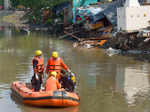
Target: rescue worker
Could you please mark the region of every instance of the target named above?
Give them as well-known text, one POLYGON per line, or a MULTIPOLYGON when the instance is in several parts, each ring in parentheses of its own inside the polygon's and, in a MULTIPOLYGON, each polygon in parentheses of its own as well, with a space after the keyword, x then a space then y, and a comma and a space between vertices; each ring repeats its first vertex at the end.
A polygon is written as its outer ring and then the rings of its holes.
POLYGON ((57 90, 61 88, 61 85, 56 78, 57 74, 57 72, 56 71, 52 71, 50 74, 50 75, 47 80, 46 83, 46 88, 45 86, 46 91, 52 91, 57 90))
POLYGON ((66 91, 73 92, 76 86, 76 81, 75 74, 71 72, 71 73, 68 74, 63 76, 61 80, 62 84, 62 89, 63 87, 66 91))
POLYGON ((46 69, 46 74, 49 75, 49 73, 53 72, 51 71, 56 71, 57 73, 57 77, 56 77, 60 82, 61 76, 61 70, 64 68, 67 72, 71 72, 69 68, 68 69, 67 65, 64 64, 64 62, 59 56, 58 52, 54 51, 53 53, 52 51, 52 56, 49 58, 46 69))
POLYGON ((31 80, 32 88, 33 86, 34 91, 39 91, 41 87, 43 77, 44 65, 44 58, 42 54, 42 51, 40 50, 36 50, 35 53, 35 55, 32 61, 34 73, 34 75, 31 80))

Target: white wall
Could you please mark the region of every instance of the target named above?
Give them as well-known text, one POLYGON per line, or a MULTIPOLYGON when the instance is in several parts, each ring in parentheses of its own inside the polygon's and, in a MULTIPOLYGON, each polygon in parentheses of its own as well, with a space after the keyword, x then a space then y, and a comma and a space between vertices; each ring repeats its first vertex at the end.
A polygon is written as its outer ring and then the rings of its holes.
POLYGON ((123 7, 121 8, 117 8, 117 24, 118 30, 125 30, 126 28, 126 17, 124 8, 123 7))
POLYGON ((125 7, 137 7, 141 5, 139 3, 138 0, 126 0, 125 5, 125 7))
POLYGON ((126 7, 118 8, 117 10, 117 14, 118 30, 120 30, 120 29, 130 32, 130 31, 132 32, 134 30, 138 30, 142 28, 147 28, 145 27, 150 26, 149 22, 147 21, 150 21, 150 6, 141 6, 139 7, 126 7))

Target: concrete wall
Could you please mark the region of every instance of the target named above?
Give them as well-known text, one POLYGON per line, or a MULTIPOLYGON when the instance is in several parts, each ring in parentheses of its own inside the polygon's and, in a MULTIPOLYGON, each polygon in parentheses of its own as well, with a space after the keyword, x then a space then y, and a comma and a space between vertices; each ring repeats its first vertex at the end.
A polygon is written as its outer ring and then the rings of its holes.
POLYGON ((126 28, 126 17, 124 8, 117 8, 117 25, 118 31, 123 30, 127 29, 126 28))
POLYGON ((150 22, 149 24, 150 18, 150 6, 141 6, 139 7, 126 7, 118 8, 117 11, 118 30, 122 29, 123 30, 130 32, 135 31, 133 30, 138 30, 143 28, 147 28, 145 27, 150 26, 150 22))

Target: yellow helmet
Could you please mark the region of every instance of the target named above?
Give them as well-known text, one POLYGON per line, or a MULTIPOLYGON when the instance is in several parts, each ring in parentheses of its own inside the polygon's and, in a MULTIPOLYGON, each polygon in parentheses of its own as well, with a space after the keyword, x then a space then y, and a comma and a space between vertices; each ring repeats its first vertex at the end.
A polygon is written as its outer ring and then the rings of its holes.
POLYGON ((58 52, 54 51, 53 53, 52 51, 52 57, 54 58, 58 58, 58 52))
POLYGON ((57 74, 57 72, 56 71, 52 71, 50 74, 56 78, 57 74))
POLYGON ((73 82, 74 84, 76 81, 76 80, 75 76, 72 76, 71 79, 73 82))
POLYGON ((35 53, 36 56, 38 56, 42 55, 42 51, 40 50, 36 50, 35 53))

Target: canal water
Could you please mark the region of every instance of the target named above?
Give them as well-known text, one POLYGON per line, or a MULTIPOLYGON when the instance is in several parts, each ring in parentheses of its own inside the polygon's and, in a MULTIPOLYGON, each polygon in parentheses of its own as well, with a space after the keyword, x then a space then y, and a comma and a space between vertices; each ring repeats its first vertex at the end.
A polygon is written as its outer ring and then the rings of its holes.
POLYGON ((40 33, 33 33, 29 36, 21 33, 19 29, 15 30, 9 27, 0 27, 0 112, 150 112, 150 64, 147 62, 138 61, 133 58, 119 55, 112 55, 110 56, 106 54, 104 49, 96 48, 92 49, 80 48, 72 48, 72 41, 64 40, 60 40, 54 37, 40 33), (11 92, 10 88, 12 81, 21 81, 30 82, 31 78, 33 74, 32 65, 32 60, 34 53, 36 49, 40 49, 43 51, 46 65, 52 51, 56 50, 73 72, 77 74, 79 79, 78 82, 78 91, 80 95, 81 101, 80 105, 76 107, 62 108, 40 108, 28 106, 21 103, 16 99, 11 96, 11 92))

